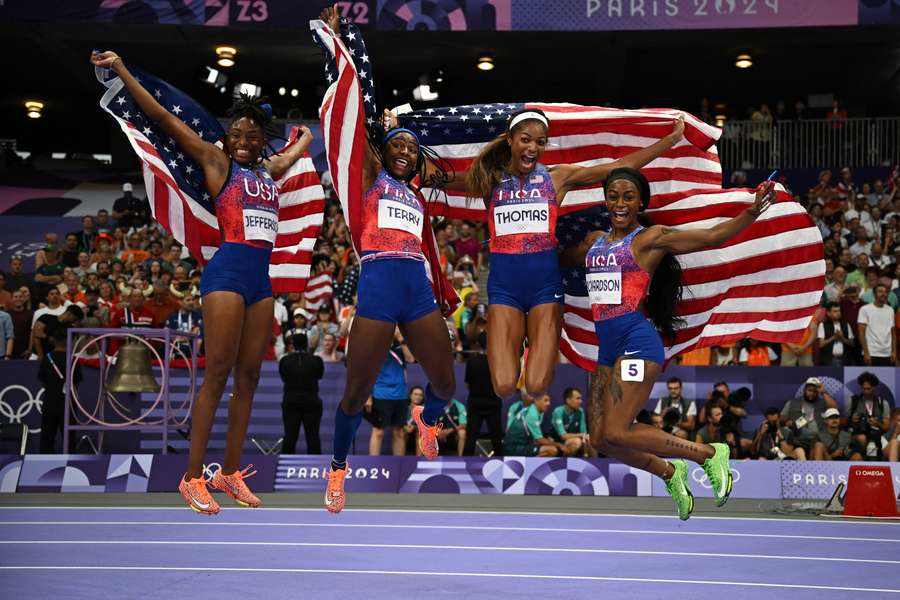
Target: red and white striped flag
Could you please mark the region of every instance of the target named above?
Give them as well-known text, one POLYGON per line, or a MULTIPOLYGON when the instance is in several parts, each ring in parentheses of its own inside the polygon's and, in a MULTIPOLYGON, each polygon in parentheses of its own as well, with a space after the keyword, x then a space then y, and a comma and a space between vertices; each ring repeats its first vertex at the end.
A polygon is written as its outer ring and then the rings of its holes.
MULTIPOLYGON (((221 239, 212 199, 203 186, 202 169, 178 148, 176 143, 140 110, 120 79, 109 70, 96 68, 97 79, 107 88, 100 101, 100 106, 116 120, 141 162, 144 180, 153 216, 167 232, 186 247, 204 265, 217 250, 221 239)), ((311 159, 308 154, 296 162, 277 183, 279 190, 278 233, 270 260, 269 271, 274 292, 303 292, 310 273, 313 247, 323 220, 324 206, 324 193, 311 159)), ((133 74, 164 106, 178 116, 202 138, 213 143, 221 143, 225 132, 216 119, 201 106, 181 91, 148 74, 132 68, 133 74)), ((293 129, 288 144, 296 143, 298 131, 293 129)))
MULTIPOLYGON (((738 237, 717 248, 677 256, 683 268, 684 299, 676 310, 687 322, 666 352, 668 358, 694 348, 726 343, 750 336, 763 341, 797 341, 803 334, 817 306, 824 283, 823 243, 818 231, 804 209, 780 188, 778 202, 738 237)), ((514 103, 437 108, 401 115, 401 123, 415 131, 459 172, 466 170, 485 144, 504 130, 509 114, 523 108, 541 108, 550 119, 550 140, 541 162, 548 166, 567 163, 585 166, 610 163, 638 149, 649 146, 669 133, 679 111, 659 109, 625 110, 564 104, 514 103)), ((676 227, 708 227, 734 216, 753 201, 753 190, 722 190, 721 167, 715 145, 721 131, 685 113, 685 138, 641 170, 650 182, 652 198, 648 214, 655 223, 676 227)), ((581 268, 564 274, 566 300, 561 351, 574 363, 593 372, 597 353, 597 341, 581 268)), ((562 246, 576 245, 591 230, 608 229, 602 185, 568 192, 563 204, 556 234, 562 246)), ((450 194, 432 210, 456 218, 485 219, 484 202, 450 194)))
POLYGON ((306 289, 304 293, 305 306, 309 311, 313 312, 332 298, 333 291, 332 276, 329 272, 324 272, 309 279, 306 289))

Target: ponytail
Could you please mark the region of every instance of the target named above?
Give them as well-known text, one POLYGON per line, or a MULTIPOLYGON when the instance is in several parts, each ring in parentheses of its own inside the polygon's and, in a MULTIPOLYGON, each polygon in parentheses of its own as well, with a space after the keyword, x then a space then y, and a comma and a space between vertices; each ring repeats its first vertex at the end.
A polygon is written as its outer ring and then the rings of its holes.
POLYGON ((499 184, 504 170, 508 165, 512 158, 510 145, 507 140, 507 135, 504 133, 487 143, 478 156, 470 165, 467 175, 467 186, 472 194, 471 198, 481 198, 488 204, 495 187, 499 184))

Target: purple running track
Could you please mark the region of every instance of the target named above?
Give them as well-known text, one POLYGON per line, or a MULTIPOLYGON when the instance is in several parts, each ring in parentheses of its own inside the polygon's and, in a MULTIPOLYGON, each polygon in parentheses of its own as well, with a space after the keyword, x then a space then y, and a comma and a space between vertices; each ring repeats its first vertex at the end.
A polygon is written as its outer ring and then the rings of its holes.
POLYGON ((339 515, 311 509, 245 509, 226 507, 216 518, 176 508, 0 508, 0 566, 7 598, 170 598, 188 595, 194 599, 234 597, 371 598, 404 598, 422 594, 437 595, 560 597, 600 593, 617 598, 647 598, 673 592, 679 596, 704 593, 727 594, 730 600, 762 597, 819 598, 900 598, 900 524, 772 518, 694 517, 685 524, 672 517, 619 515, 492 512, 347 510, 339 515))

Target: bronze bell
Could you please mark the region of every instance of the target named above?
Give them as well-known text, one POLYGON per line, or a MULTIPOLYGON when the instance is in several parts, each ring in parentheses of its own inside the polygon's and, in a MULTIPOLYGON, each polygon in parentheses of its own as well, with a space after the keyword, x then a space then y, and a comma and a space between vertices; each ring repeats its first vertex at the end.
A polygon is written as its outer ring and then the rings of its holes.
POLYGON ((149 348, 145 344, 131 340, 120 348, 117 354, 116 370, 106 387, 110 392, 157 392, 161 389, 159 384, 154 378, 151 368, 151 356, 149 348))

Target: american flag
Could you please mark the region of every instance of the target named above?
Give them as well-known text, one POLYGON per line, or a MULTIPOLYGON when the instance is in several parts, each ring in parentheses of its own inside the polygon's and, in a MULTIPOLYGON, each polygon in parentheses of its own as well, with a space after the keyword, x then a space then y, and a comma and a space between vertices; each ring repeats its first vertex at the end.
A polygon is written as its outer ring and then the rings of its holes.
MULTIPOLYGON (((97 78, 106 88, 99 105, 113 117, 120 126, 141 161, 145 185, 154 218, 177 240, 187 247, 193 256, 205 264, 216 251, 221 241, 213 200, 204 188, 202 169, 138 107, 120 79, 108 69, 95 68, 97 78)), ((296 162, 277 183, 279 190, 279 227, 269 266, 273 289, 277 293, 302 292, 309 277, 312 252, 324 213, 324 193, 311 159, 306 156, 296 162)), ((222 143, 225 133, 219 121, 183 92, 157 78, 130 67, 131 72, 162 106, 178 117, 202 138, 212 143, 222 143)), ((291 133, 288 145, 297 141, 297 129, 291 133)))
MULTIPOLYGON (((320 115, 328 165, 335 191, 340 202, 349 229, 354 250, 359 254, 362 216, 361 211, 363 191, 362 186, 367 128, 381 127, 376 103, 371 60, 366 51, 362 35, 354 25, 343 19, 340 24, 341 39, 337 38, 328 26, 320 20, 309 21, 314 41, 325 53, 325 76, 329 86, 325 93, 320 110, 320 115)), ((440 268, 437 247, 430 218, 425 218, 422 235, 422 250, 428 264, 427 269, 438 303, 445 315, 452 313, 461 301, 450 283, 440 268)))
POLYGON ((333 290, 332 275, 328 272, 324 272, 310 278, 304 292, 304 296, 306 308, 311 311, 318 310, 319 307, 326 303, 332 298, 333 290))
MULTIPOLYGON (((684 298, 677 310, 687 322, 665 354, 669 358, 694 348, 726 343, 750 336, 763 341, 796 341, 802 336, 818 304, 824 284, 823 242, 809 215, 781 189, 777 203, 741 235, 720 247, 678 256, 683 270, 684 298)), ((523 108, 541 108, 550 120, 550 141, 541 161, 548 166, 566 163, 587 166, 612 162, 669 134, 678 111, 660 109, 626 110, 565 104, 528 103, 500 103, 426 109, 400 116, 401 124, 412 129, 458 172, 465 171, 487 141, 504 132, 509 115, 523 108)), ((753 190, 722 190, 721 168, 715 145, 721 131, 686 113, 684 139, 641 170, 650 181, 652 198, 648 215, 655 223, 675 227, 710 227, 738 213, 753 201, 753 190)), ((582 267, 564 272, 565 308, 561 350, 570 361, 593 372, 597 353, 597 342, 584 282, 584 271, 582 267)), ((609 228, 602 185, 570 191, 564 199, 556 233, 562 247, 577 245, 589 231, 609 228)), ((433 212, 456 218, 486 219, 483 201, 438 193, 446 202, 434 206, 433 212)))

